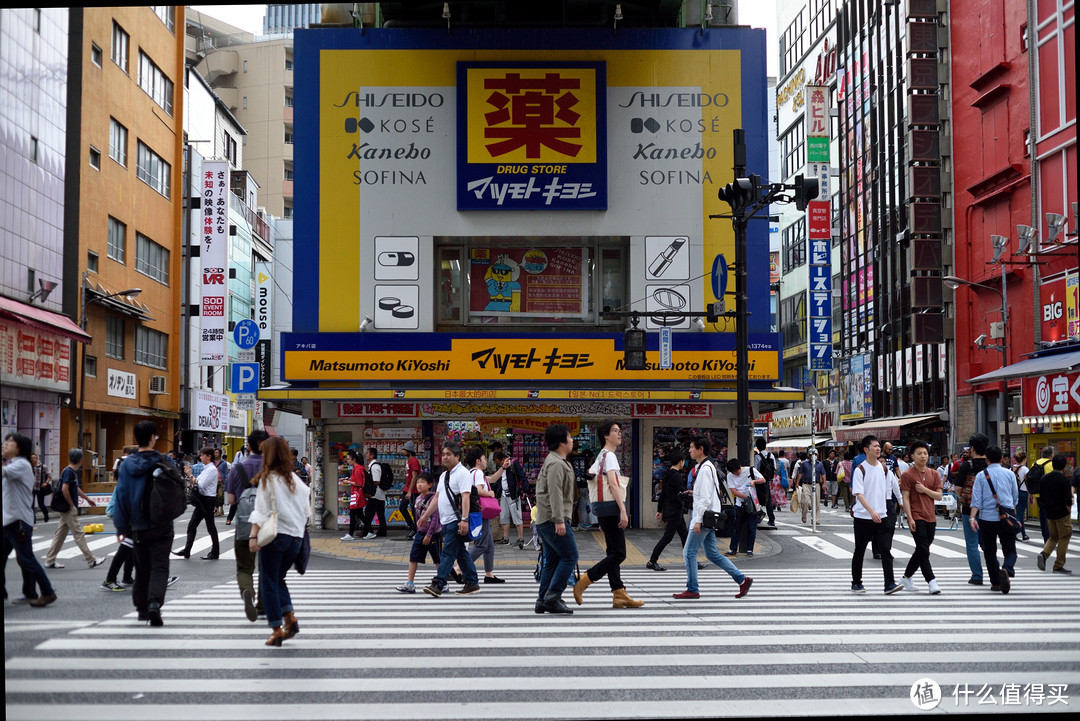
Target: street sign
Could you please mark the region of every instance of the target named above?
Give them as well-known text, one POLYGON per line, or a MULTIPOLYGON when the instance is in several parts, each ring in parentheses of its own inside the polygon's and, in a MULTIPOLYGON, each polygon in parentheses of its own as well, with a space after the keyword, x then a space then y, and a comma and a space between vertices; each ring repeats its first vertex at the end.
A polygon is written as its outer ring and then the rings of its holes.
POLYGON ((245 319, 236 323, 233 333, 235 343, 241 349, 246 350, 253 349, 258 342, 260 337, 260 332, 258 324, 254 321, 249 319, 245 319))
POLYGON ((715 257, 712 269, 712 287, 714 296, 718 301, 723 301, 725 296, 728 279, 728 267, 724 256, 721 254, 715 257))
POLYGON ((237 350, 237 361, 247 363, 257 361, 256 350, 253 349, 249 350, 237 350))
POLYGON ((257 408, 257 397, 253 394, 241 394, 237 396, 237 408, 242 411, 255 411, 257 408))
POLYGON ((259 385, 259 367, 257 363, 233 363, 231 366, 231 392, 238 394, 252 394, 258 391, 259 385))
POLYGON ((672 365, 672 328, 665 326, 660 329, 660 368, 664 370, 670 370, 672 365))

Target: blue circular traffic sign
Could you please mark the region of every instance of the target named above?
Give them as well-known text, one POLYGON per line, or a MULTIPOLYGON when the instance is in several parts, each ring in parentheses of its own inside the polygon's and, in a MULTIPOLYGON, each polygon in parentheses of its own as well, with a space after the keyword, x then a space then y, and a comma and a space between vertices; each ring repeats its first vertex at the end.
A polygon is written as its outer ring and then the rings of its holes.
POLYGON ((721 254, 715 257, 712 269, 712 287, 714 297, 719 301, 723 301, 726 290, 728 279, 728 268, 725 257, 721 254))
POLYGON ((260 331, 258 325, 255 321, 248 319, 244 319, 235 324, 233 334, 235 343, 240 349, 245 350, 254 349, 260 338, 260 331))

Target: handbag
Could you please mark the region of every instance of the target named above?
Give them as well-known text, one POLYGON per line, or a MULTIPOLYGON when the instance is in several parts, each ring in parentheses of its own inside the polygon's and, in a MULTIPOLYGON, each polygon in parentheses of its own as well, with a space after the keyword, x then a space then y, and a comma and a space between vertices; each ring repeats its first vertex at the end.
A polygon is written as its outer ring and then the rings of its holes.
POLYGON ((501 513, 501 506, 497 498, 483 496, 479 496, 479 503, 481 515, 484 520, 491 520, 499 517, 501 513))
MULTIPOLYGON (((604 455, 609 451, 601 451, 600 466, 596 474, 588 479, 589 489, 589 498, 595 517, 609 517, 619 515, 619 504, 610 495, 605 478, 604 467, 604 455)), ((617 486, 620 499, 625 505, 626 492, 629 482, 629 477, 622 475, 617 475, 618 482, 617 486)))
POLYGON ((257 545, 262 548, 273 542, 278 533, 278 516, 276 506, 276 500, 274 492, 274 481, 268 478, 268 485, 270 489, 271 507, 271 512, 269 518, 260 525, 257 534, 257 545))
POLYGON ((200 496, 199 489, 197 483, 190 485, 188 496, 188 500, 191 506, 200 506, 200 496))
POLYGON ((716 482, 716 492, 721 505, 721 511, 716 511, 708 510, 704 511, 701 523, 702 528, 718 531, 722 530, 728 522, 730 515, 728 511, 723 507, 725 497, 727 494, 726 488, 722 488, 719 476, 714 467, 713 471, 716 482))
POLYGON ((482 513, 478 511, 472 511, 468 514, 469 534, 469 538, 472 540, 478 540, 481 536, 483 525, 483 520, 482 513))
POLYGON ((305 574, 310 556, 311 547, 309 530, 305 527, 304 533, 299 551, 294 563, 295 570, 301 575, 305 574))
POLYGON ((987 471, 983 471, 990 489, 995 501, 1000 520, 1006 528, 1015 534, 1019 534, 1023 532, 1023 527, 1015 514, 1015 509, 1011 509, 1000 505, 997 500, 996 491, 990 479, 990 475, 987 471))

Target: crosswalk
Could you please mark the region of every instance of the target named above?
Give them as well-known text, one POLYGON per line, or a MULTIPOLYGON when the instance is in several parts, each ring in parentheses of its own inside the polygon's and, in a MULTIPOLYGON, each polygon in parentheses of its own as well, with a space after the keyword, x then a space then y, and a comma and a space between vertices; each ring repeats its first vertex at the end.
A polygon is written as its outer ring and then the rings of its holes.
POLYGON ((939 711, 988 711, 973 692, 993 688, 994 711, 1066 711, 1075 706, 1080 687, 1080 621, 1075 612, 1080 579, 1018 572, 1011 595, 1004 596, 966 585, 966 569, 944 569, 938 576, 945 593, 851 594, 846 574, 828 569, 753 569, 755 582, 747 598, 734 599, 736 587, 727 575, 712 567, 701 574, 701 600, 676 602, 670 594, 683 589, 683 575, 625 569, 623 576, 631 595, 647 602, 640 610, 612 610, 605 584, 594 584, 572 616, 534 615, 535 584, 527 571, 507 571, 505 586, 484 586, 479 595, 431 597, 396 593, 403 570, 314 570, 288 580, 302 632, 279 648, 265 648, 266 625, 247 623, 235 585, 225 584, 166 601, 163 628, 146 628, 132 613, 72 629, 6 661, 6 715, 9 720, 52 718, 177 720, 374 719, 636 718, 915 714, 911 693, 916 682, 928 678, 939 684, 939 711), (1010 686, 1026 689, 1022 704, 1005 705, 1010 686), (1034 708, 1036 684, 1043 694, 1039 709, 1034 708), (1072 704, 1048 703, 1063 694, 1072 704))
MULTIPOLYGON (((86 534, 87 546, 96 555, 111 555, 119 544, 115 533, 108 532, 104 534, 86 534)), ((234 543, 235 531, 232 527, 220 528, 218 528, 220 559, 235 559, 235 550, 234 543)), ((57 556, 58 560, 82 558, 82 552, 69 532, 57 556)), ((192 557, 208 551, 212 548, 212 540, 206 532, 204 526, 200 526, 200 531, 192 547, 191 553, 192 557)), ((43 557, 51 546, 53 533, 42 535, 36 535, 32 545, 34 552, 43 557)), ((182 548, 186 540, 186 523, 182 524, 177 523, 174 547, 182 548)))

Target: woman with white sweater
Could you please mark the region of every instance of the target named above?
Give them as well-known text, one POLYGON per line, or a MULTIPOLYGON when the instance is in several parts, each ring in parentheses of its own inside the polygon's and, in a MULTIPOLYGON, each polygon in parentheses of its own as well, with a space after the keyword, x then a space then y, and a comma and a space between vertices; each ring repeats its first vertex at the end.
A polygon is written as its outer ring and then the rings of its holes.
POLYGON ((258 553, 260 565, 260 589, 268 623, 272 630, 272 634, 265 644, 269 646, 281 646, 282 641, 296 635, 299 630, 285 578, 299 553, 309 515, 309 488, 293 471, 292 453, 286 441, 281 436, 272 436, 260 444, 263 461, 262 469, 254 480, 258 487, 254 508, 250 516, 251 527, 249 549, 258 553), (259 530, 276 513, 277 535, 260 547, 257 541, 259 530))
MULTIPOLYGON (((727 491, 721 487, 718 474, 713 462, 708 456, 711 446, 707 437, 700 435, 690 440, 689 453, 696 463, 693 493, 693 507, 691 525, 684 548, 684 560, 687 576, 687 590, 672 595, 677 599, 699 599, 697 555, 700 548, 704 545, 706 556, 710 561, 728 573, 739 586, 736 598, 745 596, 754 580, 741 573, 737 567, 720 553, 716 544, 716 529, 703 527, 703 520, 706 512, 720 513, 722 509, 721 498, 727 491)), ((741 470, 742 463, 735 458, 728 462, 729 472, 733 468, 741 470)))

